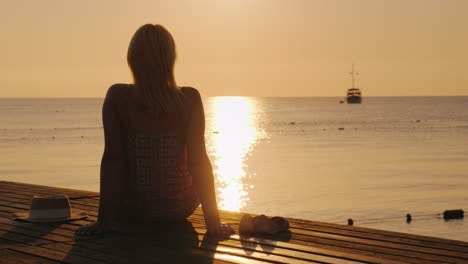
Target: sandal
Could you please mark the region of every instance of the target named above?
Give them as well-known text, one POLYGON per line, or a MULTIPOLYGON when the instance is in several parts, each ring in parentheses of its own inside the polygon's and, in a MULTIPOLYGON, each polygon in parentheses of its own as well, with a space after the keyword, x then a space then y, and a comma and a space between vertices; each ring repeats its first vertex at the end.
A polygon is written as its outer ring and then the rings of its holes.
POLYGON ((278 217, 278 216, 270 218, 264 215, 260 215, 253 218, 249 215, 245 214, 241 219, 239 231, 242 234, 275 234, 283 231, 287 231, 289 228, 289 224, 288 220, 283 217, 278 217))

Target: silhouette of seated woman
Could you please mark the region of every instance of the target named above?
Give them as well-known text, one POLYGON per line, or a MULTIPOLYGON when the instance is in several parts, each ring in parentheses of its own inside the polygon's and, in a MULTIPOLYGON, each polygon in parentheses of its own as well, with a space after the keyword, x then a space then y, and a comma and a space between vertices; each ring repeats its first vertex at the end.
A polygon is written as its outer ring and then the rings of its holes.
POLYGON ((171 35, 163 26, 147 24, 137 30, 130 43, 127 56, 128 64, 133 75, 134 84, 114 84, 108 90, 104 101, 102 113, 105 138, 105 147, 101 165, 100 199, 98 221, 81 227, 76 234, 85 235, 97 234, 111 229, 117 225, 140 226, 185 220, 201 204, 208 232, 217 236, 226 238, 235 232, 232 227, 221 223, 217 208, 212 167, 206 152, 204 135, 205 125, 204 111, 200 94, 195 88, 177 86, 174 76, 174 68, 176 56, 175 44, 171 35))

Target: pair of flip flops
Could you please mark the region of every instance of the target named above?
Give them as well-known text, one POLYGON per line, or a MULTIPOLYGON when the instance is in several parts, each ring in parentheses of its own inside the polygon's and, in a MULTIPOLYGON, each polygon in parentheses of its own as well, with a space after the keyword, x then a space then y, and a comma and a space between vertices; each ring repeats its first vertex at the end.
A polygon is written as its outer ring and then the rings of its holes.
POLYGON ((289 229, 289 224, 288 220, 283 217, 279 217, 277 216, 269 218, 263 214, 258 216, 253 217, 247 214, 242 216, 239 229, 240 234, 252 235, 253 234, 262 234, 271 235, 286 231, 289 229))

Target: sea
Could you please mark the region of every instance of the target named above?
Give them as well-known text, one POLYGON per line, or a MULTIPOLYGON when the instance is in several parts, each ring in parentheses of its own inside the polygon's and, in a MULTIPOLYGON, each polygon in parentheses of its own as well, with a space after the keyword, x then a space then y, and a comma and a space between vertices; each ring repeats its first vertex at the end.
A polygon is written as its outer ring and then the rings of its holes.
MULTIPOLYGON (((365 97, 362 104, 342 104, 339 97, 207 97, 203 99, 206 119, 206 147, 215 172, 218 206, 224 210, 298 218, 344 224, 351 218, 356 226, 367 227, 468 241, 468 224, 466 219, 443 220, 444 210, 461 209, 468 211, 468 96, 449 97, 365 97), (411 214, 412 222, 406 222, 406 214, 411 214)), ((101 113, 103 98, 19 99, 0 99, 0 180, 4 180, 94 191, 99 191, 99 172, 104 143, 101 113)))

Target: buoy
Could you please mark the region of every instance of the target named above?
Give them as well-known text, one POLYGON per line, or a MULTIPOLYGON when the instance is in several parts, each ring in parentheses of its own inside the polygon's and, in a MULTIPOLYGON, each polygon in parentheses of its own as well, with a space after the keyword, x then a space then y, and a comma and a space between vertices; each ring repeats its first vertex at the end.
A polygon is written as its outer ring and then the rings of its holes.
POLYGON ((452 219, 456 219, 465 217, 464 216, 464 211, 461 209, 456 209, 454 210, 448 210, 444 211, 443 215, 445 220, 452 219))
POLYGON ((348 221, 348 225, 351 226, 353 226, 354 223, 352 219, 350 218, 346 221, 348 221))
POLYGON ((409 224, 412 220, 412 218, 411 214, 407 214, 406 217, 407 224, 408 222, 409 224))
POLYGON ((295 123, 296 122, 291 122, 288 124, 294 125, 295 123))

